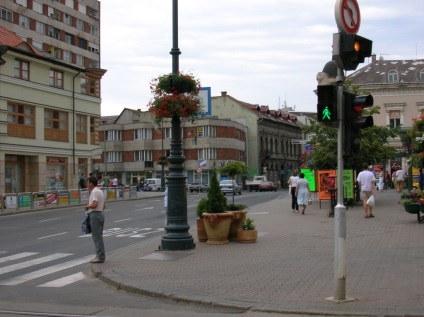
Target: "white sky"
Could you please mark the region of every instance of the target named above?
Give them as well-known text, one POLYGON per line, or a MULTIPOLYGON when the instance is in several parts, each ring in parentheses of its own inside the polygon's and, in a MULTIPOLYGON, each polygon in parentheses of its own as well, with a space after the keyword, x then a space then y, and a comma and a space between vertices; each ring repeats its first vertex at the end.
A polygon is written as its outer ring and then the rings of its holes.
MULTIPOLYGON (((281 106, 295 106, 297 111, 316 111, 316 96, 313 92, 317 84, 316 75, 332 57, 332 34, 338 32, 333 9, 337 0, 179 0, 179 47, 181 51, 179 58, 180 71, 193 72, 201 81, 203 87, 211 87, 212 96, 219 96, 223 90, 236 99, 253 104, 268 105, 272 110, 281 106)), ((108 69, 102 81, 102 115, 119 115, 124 108, 145 110, 151 97, 149 85, 152 78, 172 72, 172 57, 169 53, 172 47, 172 0, 101 0, 101 40, 102 68, 108 69)), ((424 0, 358 0, 361 12, 361 25, 358 34, 373 41, 373 53, 387 60, 424 58, 423 16, 424 0)))

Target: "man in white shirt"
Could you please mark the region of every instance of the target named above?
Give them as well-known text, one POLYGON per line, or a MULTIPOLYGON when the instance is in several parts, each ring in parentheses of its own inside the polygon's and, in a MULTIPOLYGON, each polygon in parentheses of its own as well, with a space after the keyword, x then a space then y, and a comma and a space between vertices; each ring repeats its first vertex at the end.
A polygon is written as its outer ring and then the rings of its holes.
POLYGON ((104 217, 103 212, 106 206, 104 196, 102 191, 97 187, 98 181, 96 177, 92 176, 88 178, 88 187, 91 192, 89 198, 89 203, 85 207, 86 212, 89 213, 91 229, 92 229, 92 236, 95 247, 96 253, 96 257, 89 262, 92 263, 103 263, 105 260, 105 249, 103 239, 104 217))
POLYGON ((397 190, 398 192, 402 192, 403 190, 404 177, 404 173, 402 169, 400 169, 396 171, 397 186, 397 190))
POLYGON ((372 212, 373 207, 368 205, 367 206, 367 201, 370 196, 374 195, 375 185, 375 178, 374 174, 370 171, 368 170, 368 166, 365 162, 363 165, 363 171, 359 173, 357 177, 358 185, 361 190, 361 197, 363 202, 363 206, 365 215, 365 218, 373 218, 374 216, 372 212))

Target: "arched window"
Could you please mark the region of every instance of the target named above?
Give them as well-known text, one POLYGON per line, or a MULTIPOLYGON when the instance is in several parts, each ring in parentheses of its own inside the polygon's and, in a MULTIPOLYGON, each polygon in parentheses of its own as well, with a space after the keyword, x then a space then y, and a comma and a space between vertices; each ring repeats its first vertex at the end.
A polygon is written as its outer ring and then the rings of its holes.
POLYGON ((392 69, 388 71, 387 79, 389 83, 394 83, 399 82, 399 75, 397 70, 393 69, 392 69))
POLYGON ((423 67, 420 71, 419 75, 419 79, 420 81, 424 81, 424 69, 423 67))

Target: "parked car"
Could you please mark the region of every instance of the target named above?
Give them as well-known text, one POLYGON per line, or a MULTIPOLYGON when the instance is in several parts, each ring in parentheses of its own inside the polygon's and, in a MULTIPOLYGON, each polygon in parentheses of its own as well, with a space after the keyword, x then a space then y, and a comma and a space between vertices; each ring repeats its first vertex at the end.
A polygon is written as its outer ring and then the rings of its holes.
POLYGON ((219 185, 221 190, 224 194, 224 195, 227 193, 232 193, 241 195, 242 187, 240 184, 236 184, 238 183, 234 180, 222 180, 219 185))
POLYGON ((195 191, 200 192, 208 191, 209 187, 209 185, 208 184, 198 183, 193 183, 188 185, 188 189, 191 193, 195 191))
POLYGON ((277 191, 277 186, 274 182, 270 181, 263 181, 259 186, 259 190, 260 192, 265 191, 277 191))

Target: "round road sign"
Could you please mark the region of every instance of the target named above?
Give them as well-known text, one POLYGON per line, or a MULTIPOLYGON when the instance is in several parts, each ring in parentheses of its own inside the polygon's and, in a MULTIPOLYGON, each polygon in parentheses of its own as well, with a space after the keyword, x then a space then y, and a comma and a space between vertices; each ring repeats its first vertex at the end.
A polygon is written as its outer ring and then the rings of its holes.
POLYGON ((352 34, 357 34, 360 26, 360 11, 359 6, 356 0, 337 0, 335 7, 335 16, 337 25, 340 31, 344 31, 345 33, 352 34))

